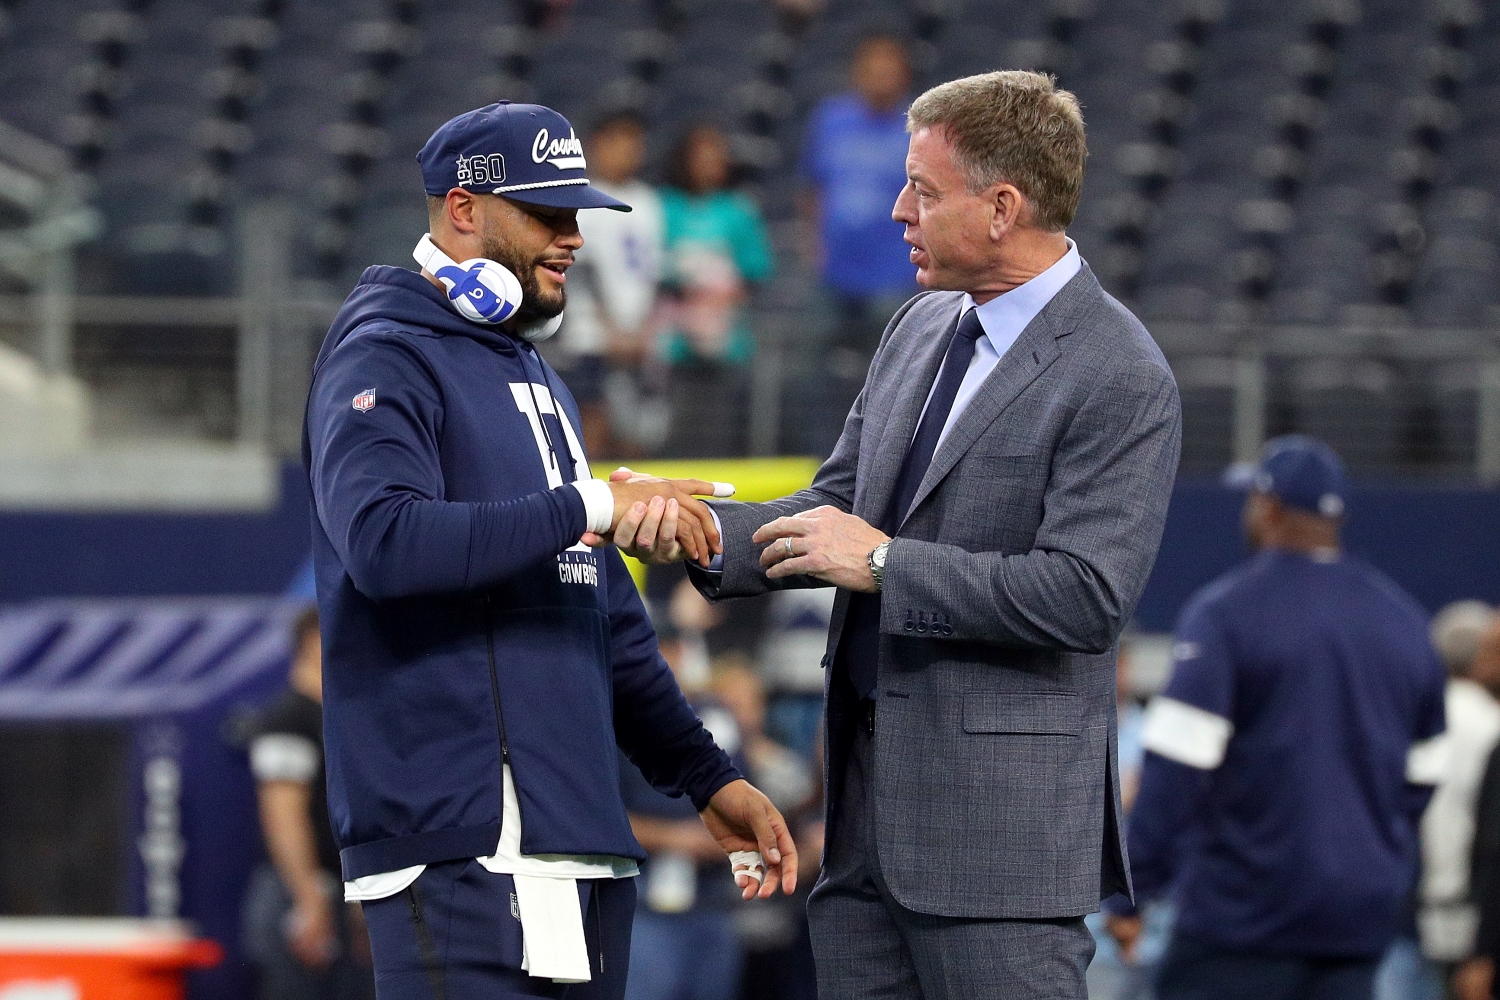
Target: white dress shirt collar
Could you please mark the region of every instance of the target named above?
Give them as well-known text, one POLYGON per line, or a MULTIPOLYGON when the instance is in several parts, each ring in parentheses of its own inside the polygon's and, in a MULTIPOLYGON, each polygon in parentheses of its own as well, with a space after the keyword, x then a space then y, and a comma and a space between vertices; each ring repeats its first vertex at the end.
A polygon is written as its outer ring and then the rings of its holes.
POLYGON ((1025 328, 1055 296, 1081 269, 1081 259, 1075 243, 1067 238, 1067 252, 1046 270, 1024 283, 976 307, 974 299, 966 292, 960 316, 966 314, 970 308, 977 308, 980 321, 997 357, 1003 356, 1025 328))

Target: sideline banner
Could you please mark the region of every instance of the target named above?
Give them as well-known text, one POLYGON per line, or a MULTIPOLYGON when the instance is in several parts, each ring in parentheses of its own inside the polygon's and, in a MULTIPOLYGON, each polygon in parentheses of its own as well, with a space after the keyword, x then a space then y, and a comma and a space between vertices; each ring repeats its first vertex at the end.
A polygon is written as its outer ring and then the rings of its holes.
POLYGON ((229 726, 242 712, 265 703, 285 686, 289 664, 291 623, 303 602, 252 598, 39 601, 0 610, 0 723, 13 727, 40 724, 119 725, 129 731, 123 843, 130 915, 186 921, 197 933, 222 945, 226 958, 218 967, 189 974, 189 995, 207 1000, 249 1000, 251 982, 240 952, 240 906, 249 873, 263 857, 254 786, 244 751, 231 744, 229 726))

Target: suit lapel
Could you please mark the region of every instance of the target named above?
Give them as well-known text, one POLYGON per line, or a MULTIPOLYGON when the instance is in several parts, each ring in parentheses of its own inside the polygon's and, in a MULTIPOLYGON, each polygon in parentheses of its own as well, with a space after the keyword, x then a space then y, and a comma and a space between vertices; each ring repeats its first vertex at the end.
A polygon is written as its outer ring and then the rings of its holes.
POLYGON ((996 365, 940 444, 907 512, 914 512, 988 427, 1060 354, 1055 340, 1072 332, 1076 317, 1075 302, 1095 281, 1086 264, 1032 320, 996 365))
POLYGON ((902 378, 889 418, 885 422, 872 458, 870 473, 863 495, 856 500, 856 512, 872 524, 878 524, 888 506, 907 451, 959 317, 960 298, 952 316, 941 328, 941 334, 928 340, 915 350, 908 368, 908 376, 902 378))

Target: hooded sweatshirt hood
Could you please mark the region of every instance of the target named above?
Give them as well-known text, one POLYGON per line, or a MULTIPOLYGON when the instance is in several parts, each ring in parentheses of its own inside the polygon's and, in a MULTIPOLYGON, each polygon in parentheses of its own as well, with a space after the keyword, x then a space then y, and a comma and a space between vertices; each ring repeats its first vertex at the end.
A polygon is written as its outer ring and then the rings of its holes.
POLYGON ((392 266, 371 266, 364 271, 361 278, 336 315, 314 366, 315 374, 327 358, 350 334, 367 322, 378 320, 407 327, 424 328, 438 334, 465 336, 507 353, 519 354, 521 341, 498 327, 471 322, 458 314, 448 303, 442 292, 419 272, 392 266))

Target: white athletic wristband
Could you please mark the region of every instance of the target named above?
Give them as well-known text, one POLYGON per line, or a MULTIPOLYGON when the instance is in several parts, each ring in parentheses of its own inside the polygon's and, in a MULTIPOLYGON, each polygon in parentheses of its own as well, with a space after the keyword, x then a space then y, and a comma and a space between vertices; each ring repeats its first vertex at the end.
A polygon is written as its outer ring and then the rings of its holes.
POLYGON ((586 530, 600 534, 607 532, 613 522, 614 508, 614 497, 607 481, 596 479, 581 479, 570 484, 578 491, 585 505, 586 517, 586 530))

